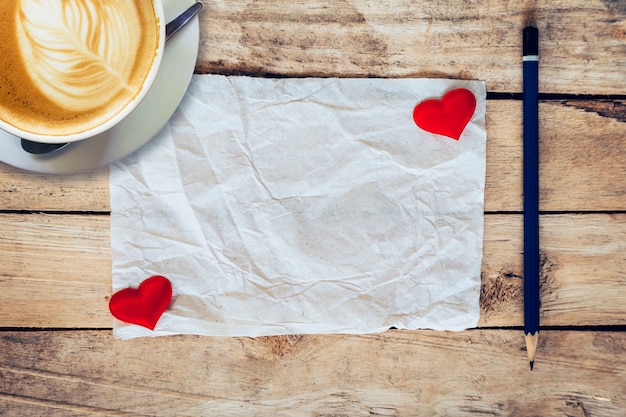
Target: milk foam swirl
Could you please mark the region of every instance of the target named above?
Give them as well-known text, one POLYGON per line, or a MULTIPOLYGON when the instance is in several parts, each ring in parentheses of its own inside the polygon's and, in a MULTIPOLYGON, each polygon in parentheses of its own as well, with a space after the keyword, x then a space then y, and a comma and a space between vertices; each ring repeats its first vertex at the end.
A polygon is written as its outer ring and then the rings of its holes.
POLYGON ((74 111, 90 110, 105 104, 122 91, 130 88, 128 83, 136 60, 141 24, 134 2, 123 0, 20 0, 16 15, 17 36, 21 55, 30 77, 44 95, 63 108, 74 111))

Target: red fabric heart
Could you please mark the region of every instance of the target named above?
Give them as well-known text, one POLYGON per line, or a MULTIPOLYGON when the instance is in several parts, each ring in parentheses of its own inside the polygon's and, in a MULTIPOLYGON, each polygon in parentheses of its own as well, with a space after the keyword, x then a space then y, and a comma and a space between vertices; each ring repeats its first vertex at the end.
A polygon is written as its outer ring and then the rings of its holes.
POLYGON ((476 99, 473 93, 466 89, 461 88, 452 90, 447 93, 439 100, 432 99, 421 102, 414 109, 413 114, 413 118, 418 127, 429 132, 446 136, 458 141, 465 127, 470 120, 475 110, 476 104, 476 99))
POLYGON ((172 297, 172 287, 170 281, 166 278, 162 276, 154 276, 143 281, 137 289, 129 288, 121 290, 112 296, 109 303, 109 309, 114 317, 125 322, 141 325, 153 331, 158 321, 163 313, 169 305, 172 297))

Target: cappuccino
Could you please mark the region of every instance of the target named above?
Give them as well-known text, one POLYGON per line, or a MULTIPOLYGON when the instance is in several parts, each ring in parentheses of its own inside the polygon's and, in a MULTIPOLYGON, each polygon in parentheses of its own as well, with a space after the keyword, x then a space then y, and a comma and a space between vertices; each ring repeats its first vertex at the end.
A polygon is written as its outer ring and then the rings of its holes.
POLYGON ((39 135, 58 137, 78 134, 99 126, 119 113, 140 93, 158 53, 160 34, 159 20, 151 0, 1 0, 0 5, 0 40, 0 119, 19 130, 39 135))

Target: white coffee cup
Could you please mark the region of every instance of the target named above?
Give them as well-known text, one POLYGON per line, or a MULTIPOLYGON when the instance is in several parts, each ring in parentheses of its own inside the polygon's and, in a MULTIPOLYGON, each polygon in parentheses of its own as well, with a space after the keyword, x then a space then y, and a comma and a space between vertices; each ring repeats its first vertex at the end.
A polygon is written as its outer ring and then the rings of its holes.
POLYGON ((133 111, 149 91, 158 73, 165 47, 165 21, 162 0, 69 0, 62 2, 55 0, 2 0, 0 15, 14 19, 10 27, 0 30, 4 45, 0 45, 0 128, 18 137, 41 143, 60 143, 73 142, 92 137, 113 127, 133 111))

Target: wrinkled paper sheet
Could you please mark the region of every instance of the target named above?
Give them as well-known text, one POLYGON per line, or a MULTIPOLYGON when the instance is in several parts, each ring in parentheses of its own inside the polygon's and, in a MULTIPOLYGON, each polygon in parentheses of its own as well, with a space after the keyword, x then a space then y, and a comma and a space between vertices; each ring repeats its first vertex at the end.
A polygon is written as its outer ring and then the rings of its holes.
POLYGON ((483 82, 433 79, 276 79, 195 75, 180 107, 154 141, 110 167, 111 229, 113 291, 136 286, 151 275, 165 275, 173 284, 173 300, 154 331, 116 321, 113 334, 118 338, 179 334, 250 336, 292 334, 348 333, 359 334, 385 331, 389 328, 459 330, 476 326, 479 316, 479 294, 484 215, 485 149, 485 86, 483 82), (421 130, 412 120, 412 109, 424 99, 439 98, 449 90, 461 87, 472 91, 478 101, 474 115, 458 141, 421 130))

